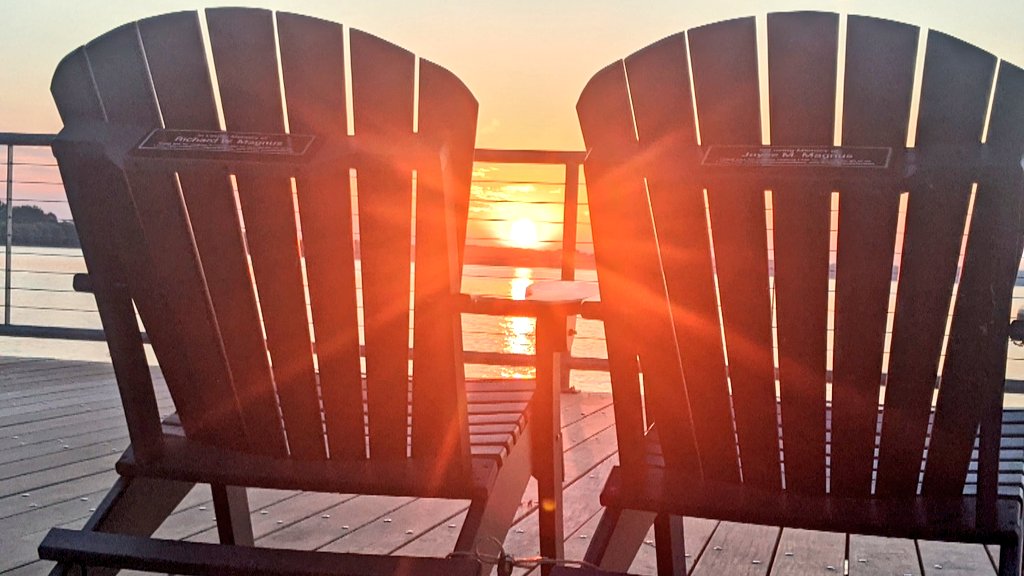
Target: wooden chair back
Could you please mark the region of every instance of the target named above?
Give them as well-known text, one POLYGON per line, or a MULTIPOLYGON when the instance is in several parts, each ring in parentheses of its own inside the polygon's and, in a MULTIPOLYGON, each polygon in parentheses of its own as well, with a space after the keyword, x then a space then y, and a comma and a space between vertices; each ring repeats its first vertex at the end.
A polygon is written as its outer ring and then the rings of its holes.
POLYGON ((224 170, 204 165, 174 171, 128 162, 124 173, 90 157, 88 144, 59 141, 55 148, 119 375, 134 374, 132 382, 120 380, 137 455, 152 448, 160 427, 146 372, 138 369, 140 344, 132 303, 137 307, 187 436, 218 447, 303 460, 436 460, 438 478, 469 475, 469 443, 458 315, 450 310, 451 295, 458 294, 478 105, 469 90, 449 71, 369 34, 305 16, 252 9, 226 8, 162 15, 120 27, 75 50, 59 65, 51 87, 68 134, 106 127, 143 135, 155 128, 312 135, 321 149, 354 142, 365 154, 290 175, 264 161, 224 170), (442 144, 445 161, 422 162, 418 149, 442 144), (417 350, 410 369, 410 344, 417 350))
POLYGON ((1024 70, 951 36, 881 19, 813 12, 767 14, 767 70, 760 69, 756 18, 743 18, 703 26, 665 38, 598 72, 585 88, 577 107, 589 156, 585 166, 624 474, 643 473, 645 435, 653 422, 667 474, 743 485, 760 490, 854 497, 960 496, 981 426, 979 495, 989 511, 997 490, 1000 423, 1011 300, 1021 254, 1024 133, 1024 70))

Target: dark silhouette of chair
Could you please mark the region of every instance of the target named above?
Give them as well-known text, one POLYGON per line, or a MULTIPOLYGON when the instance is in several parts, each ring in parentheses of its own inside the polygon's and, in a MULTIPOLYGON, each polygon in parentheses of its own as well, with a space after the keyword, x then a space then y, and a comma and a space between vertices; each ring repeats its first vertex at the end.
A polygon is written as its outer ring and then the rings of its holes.
POLYGON ((215 72, 208 66, 200 14, 189 11, 150 18, 113 30, 66 56, 53 76, 52 91, 65 126, 53 145, 78 229, 114 366, 132 443, 116 466, 121 478, 83 531, 52 530, 41 545, 41 556, 68 565, 119 567, 187 573, 467 574, 482 570, 470 554, 504 540, 532 470, 548 494, 560 494, 561 479, 551 462, 561 458, 551 392, 534 394, 534 381, 464 381, 460 313, 474 304, 459 294, 478 105, 468 89, 449 71, 371 35, 334 24, 300 15, 233 8, 207 10, 205 16, 215 72), (211 484, 221 543, 252 545, 246 487, 465 499, 471 504, 451 559, 400 558, 268 550, 148 539, 195 482, 211 484), (161 423, 133 304, 138 311, 174 401, 176 416, 161 423), (346 107, 346 83, 351 82, 351 112, 346 107))
POLYGON ((1000 429, 1011 297, 1021 253, 1024 133, 1024 71, 952 36, 928 31, 924 54, 918 54, 919 28, 874 18, 850 16, 841 47, 839 15, 801 12, 767 15, 767 89, 761 88, 755 18, 713 23, 665 38, 601 70, 590 80, 576 105, 589 155, 585 166, 602 302, 591 310, 606 323, 621 463, 611 475, 600 498, 606 508, 587 559, 614 569, 626 568, 654 519, 660 573, 683 572, 680 515, 807 529, 998 544, 1001 574, 1021 573, 1021 462, 1000 462, 1000 429), (896 285, 890 343, 886 332, 891 293, 896 285), (771 146, 762 146, 762 128, 768 128, 771 146), (919 94, 915 88, 915 67, 920 66, 919 94))

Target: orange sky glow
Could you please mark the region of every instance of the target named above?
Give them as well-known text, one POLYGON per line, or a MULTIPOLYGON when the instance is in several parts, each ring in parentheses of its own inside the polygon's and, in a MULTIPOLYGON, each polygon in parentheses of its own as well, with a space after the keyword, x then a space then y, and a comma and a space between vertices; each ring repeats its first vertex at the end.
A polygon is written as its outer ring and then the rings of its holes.
MULTIPOLYGON (((576 98, 590 76, 603 66, 665 36, 698 25, 740 16, 799 9, 812 9, 884 17, 950 33, 1017 64, 1024 66, 1024 7, 1019 0, 933 0, 926 3, 904 0, 723 0, 715 3, 689 0, 653 0, 642 3, 600 0, 521 0, 514 2, 490 0, 441 0, 429 3, 406 0, 293 1, 249 0, 243 4, 322 17, 371 32, 451 69, 469 86, 481 103, 478 134, 479 147, 562 149, 583 148, 574 110, 576 98)), ((223 5, 223 0, 163 0, 157 3, 128 0, 4 0, 0 5, 0 86, 4 86, 0 109, 0 132, 56 132, 61 126, 48 92, 49 78, 58 60, 77 46, 122 23, 165 12, 223 5)))

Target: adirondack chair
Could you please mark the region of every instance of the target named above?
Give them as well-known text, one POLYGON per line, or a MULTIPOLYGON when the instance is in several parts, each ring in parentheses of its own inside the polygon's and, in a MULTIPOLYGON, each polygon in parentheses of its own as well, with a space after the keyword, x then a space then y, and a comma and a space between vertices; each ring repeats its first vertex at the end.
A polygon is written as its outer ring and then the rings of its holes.
POLYGON ((759 85, 757 19, 743 18, 707 25, 665 38, 601 70, 589 81, 576 106, 589 155, 585 165, 601 296, 589 313, 605 321, 621 460, 600 495, 606 508, 586 559, 608 568, 625 569, 654 519, 660 573, 684 573, 680 515, 804 529, 999 544, 1001 574, 1021 573, 1021 463, 1000 461, 1000 433, 1010 302, 1021 252, 1024 133, 1024 71, 954 37, 930 30, 921 56, 918 27, 855 15, 845 21, 845 61, 839 62, 841 18, 832 13, 802 12, 767 15, 767 88, 759 85), (841 116, 837 117, 837 70, 842 71, 841 116), (923 57, 918 96, 914 89, 919 56, 923 57), (762 125, 769 129, 771 146, 762 146, 762 125), (893 311, 890 341, 886 313, 893 311))
MULTIPOLYGON (((560 500, 557 394, 534 393, 534 381, 464 381, 460 315, 476 302, 459 295, 478 103, 451 72, 369 34, 350 29, 348 49, 341 25, 298 15, 232 7, 204 12, 215 71, 208 68, 200 14, 188 11, 149 18, 113 30, 66 56, 53 76, 52 91, 65 126, 53 146, 79 232, 124 405, 132 445, 116 465, 121 477, 83 531, 52 530, 39 548, 41 557, 69 566, 121 567, 181 573, 473 574, 491 569, 469 556, 503 541, 533 470, 546 497, 560 500), (451 559, 402 558, 271 550, 148 539, 195 482, 211 484, 221 543, 251 546, 253 540, 245 487, 464 499, 471 502, 451 559), (133 304, 146 329, 177 412, 161 422, 133 304), (350 62, 352 112, 346 112, 346 61, 350 62), (418 130, 414 131, 414 93, 418 95, 418 130), (410 290, 416 313, 410 323, 410 290)), ((560 511, 542 511, 545 535, 560 511)), ((551 368, 540 365, 537 374, 553 380, 551 368)), ((492 313, 505 313, 499 302, 489 302, 492 313)))

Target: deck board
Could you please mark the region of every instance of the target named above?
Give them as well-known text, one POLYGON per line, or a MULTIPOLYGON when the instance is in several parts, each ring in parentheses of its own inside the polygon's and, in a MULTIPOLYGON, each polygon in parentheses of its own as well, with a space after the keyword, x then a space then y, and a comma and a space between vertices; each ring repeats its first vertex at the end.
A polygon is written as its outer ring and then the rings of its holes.
POLYGON ((842 572, 846 553, 846 537, 842 534, 793 529, 784 529, 780 538, 771 572, 771 576, 807 576, 842 572))
POLYGON ((943 542, 918 541, 917 544, 924 576, 962 576, 984 574, 995 574, 995 570, 991 560, 984 546, 979 544, 967 544, 952 546, 943 542))
POLYGON ((289 524, 284 518, 275 518, 274 523, 282 522, 280 529, 270 533, 259 541, 261 546, 310 550, 320 549, 330 545, 349 534, 368 526, 376 521, 382 521, 413 500, 412 498, 393 496, 356 496, 358 497, 339 498, 339 502, 317 514, 310 515, 302 519, 289 524), (324 514, 329 515, 329 519, 322 518, 324 514))
POLYGON ((693 571, 694 576, 710 576, 720 574, 729 574, 755 576, 768 575, 772 565, 772 560, 778 544, 780 529, 776 527, 748 525, 731 522, 721 522, 708 542, 707 548, 693 571))
MULTIPOLYGON (((0 357, 0 543, 0 573, 21 576, 48 574, 49 564, 36 560, 36 546, 50 526, 80 527, 114 481, 113 462, 129 442, 116 386, 109 364, 0 357)), ((687 518, 685 524, 686 562, 696 576, 722 573, 763 575, 829 574, 829 564, 841 575, 848 541, 848 573, 857 576, 880 574, 995 574, 992 559, 983 547, 809 532, 687 518)), ((453 547, 468 503, 395 497, 324 494, 255 489, 248 492, 258 546, 434 556, 453 547)), ((566 558, 581 559, 602 511, 596 498, 609 470, 616 463, 615 430, 609 394, 583 393, 563 396, 562 411, 565 464, 566 558)), ((201 485, 190 492, 157 533, 161 537, 207 541, 216 539, 210 490, 201 485)), ((520 557, 537 554, 536 495, 532 485, 517 512, 517 521, 505 542, 507 550, 520 557)), ((654 574, 655 562, 652 531, 631 567, 631 574, 654 574)), ((154 371, 161 411, 168 414, 172 408, 158 372, 154 371)))
POLYGON ((912 540, 858 535, 851 535, 849 539, 849 576, 879 576, 895 574, 917 576, 922 574, 915 544, 912 540))

